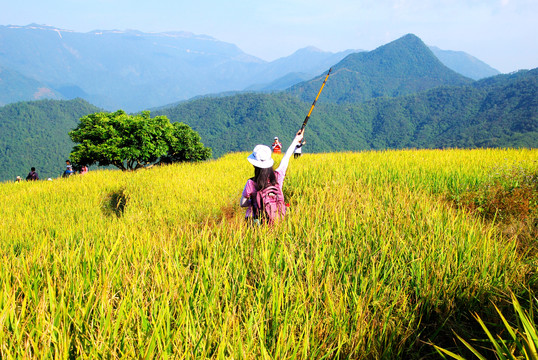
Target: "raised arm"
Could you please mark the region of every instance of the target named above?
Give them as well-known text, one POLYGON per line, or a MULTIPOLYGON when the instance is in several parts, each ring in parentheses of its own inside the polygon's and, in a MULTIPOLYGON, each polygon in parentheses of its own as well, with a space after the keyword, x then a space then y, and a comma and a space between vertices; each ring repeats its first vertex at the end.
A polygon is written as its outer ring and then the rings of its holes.
POLYGON ((289 164, 289 161, 296 147, 301 141, 303 139, 304 133, 304 129, 301 129, 296 135, 294 139, 287 150, 276 171, 280 172, 284 171, 285 172, 289 164))

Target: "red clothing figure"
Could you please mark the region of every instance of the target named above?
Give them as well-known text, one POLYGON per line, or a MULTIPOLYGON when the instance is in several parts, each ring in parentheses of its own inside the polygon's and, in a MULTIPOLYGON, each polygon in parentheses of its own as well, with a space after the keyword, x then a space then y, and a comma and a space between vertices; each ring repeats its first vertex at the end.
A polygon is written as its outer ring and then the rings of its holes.
POLYGON ((273 153, 279 154, 281 153, 282 145, 279 141, 277 136, 276 138, 275 136, 274 141, 271 147, 273 151, 273 153))

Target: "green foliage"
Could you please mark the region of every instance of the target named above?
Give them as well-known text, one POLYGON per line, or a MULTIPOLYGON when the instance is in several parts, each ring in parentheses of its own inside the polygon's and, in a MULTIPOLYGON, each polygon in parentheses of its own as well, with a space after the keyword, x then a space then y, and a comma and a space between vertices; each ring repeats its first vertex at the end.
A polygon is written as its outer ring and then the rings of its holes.
POLYGON ((434 349, 425 342, 443 345, 453 337, 451 329, 466 337, 460 329, 476 324, 468 314, 487 315, 487 304, 502 302, 509 290, 520 296, 532 284, 536 269, 514 251, 514 244, 499 236, 495 225, 453 208, 439 198, 455 189, 486 181, 492 167, 520 164, 536 171, 538 150, 373 151, 350 154, 315 154, 292 161, 283 187, 290 205, 285 221, 272 228, 254 228, 247 226, 237 197, 252 172, 246 153, 230 154, 216 161, 159 166, 134 172, 92 171, 85 175, 51 181, 0 184, 0 198, 6 201, 0 208, 0 357, 4 359, 48 358, 247 359, 435 359, 434 349))
MULTIPOLYGON (((333 67, 333 72, 322 96, 325 101, 336 103, 355 103, 386 96, 395 97, 414 93, 445 85, 463 85, 472 83, 472 80, 457 73, 442 64, 425 44, 416 36, 410 34, 369 52, 351 54, 333 67)), ((324 77, 323 75, 309 81, 301 83, 291 87, 287 92, 305 101, 312 101, 315 96, 324 77)))
MULTIPOLYGON (((446 86, 395 98, 381 97, 358 103, 337 104, 328 100, 335 89, 329 86, 340 79, 331 75, 308 124, 306 135, 308 142, 303 152, 353 151, 371 149, 517 147, 538 147, 538 69, 506 75, 501 75, 462 86, 446 86)), ((310 107, 313 96, 306 102, 288 93, 264 94, 249 93, 232 96, 208 97, 181 103, 175 106, 158 110, 154 114, 167 116, 172 122, 183 122, 196 131, 213 150, 213 155, 217 156, 236 151, 251 151, 256 144, 271 144, 273 136, 279 136, 285 146, 290 143, 293 135, 300 126, 310 107)), ((13 104, 0 109, 0 180, 14 180, 17 175, 24 176, 31 166, 36 166, 41 178, 56 177, 61 173, 65 159, 73 146, 66 133, 75 127, 80 117, 100 110, 81 99, 70 101, 43 101, 13 104)), ((354 91, 344 84, 342 94, 354 91)), ((319 90, 320 83, 315 83, 315 91, 319 90)), ((185 145, 183 149, 190 149, 192 145, 185 145)), ((162 161, 172 161, 167 156, 162 161)))
POLYGON ((275 135, 291 142, 291 135, 296 131, 307 106, 298 100, 282 94, 271 95, 267 94, 241 94, 235 96, 212 98, 205 98, 180 104, 176 107, 158 111, 153 113, 165 115, 173 121, 182 121, 188 124, 202 136, 211 146, 216 157, 232 151, 244 151, 251 150, 258 143, 270 143, 275 135))
MULTIPOLYGON (((498 359, 509 360, 523 359, 528 360, 538 360, 538 331, 534 319, 536 308, 538 302, 536 298, 532 297, 530 304, 530 311, 525 311, 522 307, 514 294, 511 294, 512 303, 517 319, 517 326, 510 323, 499 308, 495 306, 498 315, 502 321, 506 331, 504 337, 494 334, 478 314, 473 315, 487 336, 488 340, 492 347, 491 351, 496 354, 498 359)), ((485 356, 481 354, 479 350, 461 337, 461 336, 456 335, 459 340, 479 359, 487 360, 485 356)), ((453 358, 463 360, 462 356, 443 348, 435 346, 437 350, 453 358)), ((483 344, 480 348, 484 348, 483 344)))
POLYGON ((172 136, 167 155, 161 157, 161 163, 169 163, 185 161, 202 161, 210 158, 212 154, 211 148, 205 147, 201 142, 201 138, 199 134, 191 129, 189 126, 183 123, 177 122, 173 124, 172 136))
MULTIPOLYGON (((327 103, 324 98, 331 93, 330 87, 325 88, 308 124, 306 135, 309 144, 304 148, 305 152, 350 151, 370 149, 513 147, 538 147, 538 99, 535 95, 538 90, 538 69, 509 75, 504 75, 463 86, 445 86, 414 94, 393 98, 386 97, 374 99, 358 104, 341 104, 327 103)), ((258 143, 270 144, 274 136, 279 136, 285 145, 291 141, 291 136, 300 126, 309 109, 312 100, 305 102, 285 93, 275 94, 245 94, 216 98, 205 98, 179 104, 173 107, 159 110, 159 114, 166 115, 173 121, 182 121, 193 127, 212 147, 217 157, 232 151, 249 151, 258 143)), ((335 79, 329 78, 328 84, 335 79)))
POLYGON ((135 170, 153 164, 163 156, 167 162, 190 161, 205 160, 211 156, 211 150, 200 143, 200 136, 185 124, 176 124, 172 125, 166 116, 158 116, 151 119, 149 110, 137 115, 128 115, 122 109, 112 113, 101 112, 88 115, 80 119, 80 123, 77 128, 69 133, 73 142, 78 143, 72 150, 70 157, 75 164, 90 166, 96 164, 100 166, 107 166, 112 165, 122 170, 135 170))
POLYGON ((0 108, 0 181, 13 180, 18 176, 25 178, 31 167, 36 167, 40 179, 53 178, 60 176, 65 167, 65 161, 73 145, 67 132, 75 127, 79 118, 89 113, 101 110, 80 98, 68 101, 46 100, 10 104, 0 108))

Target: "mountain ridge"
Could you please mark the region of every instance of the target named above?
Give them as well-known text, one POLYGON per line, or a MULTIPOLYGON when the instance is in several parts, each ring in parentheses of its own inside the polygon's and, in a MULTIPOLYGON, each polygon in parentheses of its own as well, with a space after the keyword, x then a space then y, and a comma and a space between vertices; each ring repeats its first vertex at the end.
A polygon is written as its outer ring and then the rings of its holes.
MULTIPOLYGON (((382 97, 355 104, 319 103, 313 113, 307 129, 308 144, 304 152, 358 151, 373 149, 428 148, 525 147, 538 148, 538 99, 535 95, 538 91, 538 68, 486 79, 464 86, 443 86, 417 93, 394 98, 382 97)), ((289 143, 311 105, 285 92, 271 94, 248 93, 222 97, 206 97, 181 103, 173 107, 152 111, 152 116, 165 115, 172 121, 184 122, 200 133, 204 144, 213 148, 214 155, 218 157, 228 152, 249 151, 257 144, 270 143, 275 135, 282 139, 284 144, 289 143)), ((78 124, 78 119, 86 114, 103 111, 81 99, 69 100, 44 100, 11 104, 0 107, 0 181, 12 180, 18 175, 23 176, 32 165, 37 167, 41 177, 57 177, 73 145, 66 134, 78 124)))
MULTIPOLYGON (((386 96, 395 97, 443 85, 461 85, 470 83, 473 81, 444 66, 428 47, 416 35, 408 34, 402 37, 368 52, 353 53, 347 56, 341 61, 332 67, 331 81, 327 83, 323 101, 340 103, 365 101, 371 98, 386 96)), ((317 77, 305 82, 290 87, 287 91, 305 101, 314 98, 325 75, 321 74, 317 77)))
POLYGON ((429 46, 433 53, 447 66, 459 73, 474 80, 478 80, 500 74, 500 72, 478 59, 462 51, 443 50, 435 46, 429 46))
POLYGON ((26 98, 32 100, 37 100, 45 98, 54 99, 63 99, 63 95, 55 89, 49 87, 45 84, 36 80, 27 77, 14 70, 4 67, 0 65, 0 89, 4 89, 0 93, 0 106, 15 102, 16 102, 21 98, 26 98))
MULTIPOLYGON (((189 99, 197 96, 223 92, 259 89, 265 91, 282 90, 292 82, 302 80, 301 72, 312 78, 356 50, 348 50, 336 53, 325 52, 311 47, 300 49, 286 57, 269 62, 245 53, 234 44, 226 43, 209 36, 179 31, 147 33, 136 30, 94 30, 82 33, 46 25, 31 24, 26 26, 12 25, 0 26, 0 64, 21 74, 44 84, 51 89, 79 89, 75 93, 90 102, 112 111, 121 108, 128 111, 138 111, 189 99)), ((68 99, 72 95, 68 92, 63 96, 68 99)), ((17 101, 32 99, 21 97, 17 101)))
MULTIPOLYGON (((307 133, 309 145, 304 149, 308 152, 353 151, 374 149, 435 148, 455 147, 464 148, 489 147, 538 147, 538 99, 534 96, 538 91, 538 68, 507 76, 500 75, 499 81, 487 81, 457 86, 441 86, 417 93, 396 97, 377 97, 361 103, 340 103, 322 102, 317 105, 308 125, 307 133)), ((205 98, 183 103, 171 108, 158 110, 153 115, 166 115, 173 121, 183 121, 201 134, 204 143, 213 148, 214 156, 220 156, 228 152, 249 151, 257 144, 269 144, 274 136, 279 136, 285 145, 300 126, 311 104, 284 92, 273 94, 243 94, 221 98, 205 98)))

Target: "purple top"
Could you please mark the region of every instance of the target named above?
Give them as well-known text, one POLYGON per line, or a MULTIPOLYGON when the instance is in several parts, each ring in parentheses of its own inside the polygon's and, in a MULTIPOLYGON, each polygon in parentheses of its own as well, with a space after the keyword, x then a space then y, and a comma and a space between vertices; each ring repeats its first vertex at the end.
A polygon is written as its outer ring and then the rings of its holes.
MULTIPOLYGON (((250 198, 251 202, 255 200, 258 192, 256 183, 252 179, 248 179, 241 195, 246 198, 250 198)), ((278 186, 282 189, 286 171, 286 169, 280 169, 280 168, 275 171, 275 175, 277 182, 278 186)), ((248 206, 246 213, 246 217, 252 216, 252 206, 248 206)))
MULTIPOLYGON (((283 183, 292 153, 299 142, 294 140, 286 152, 280 163, 279 167, 275 171, 275 175, 277 183, 281 190, 283 187, 283 183)), ((249 198, 253 201, 255 201, 257 193, 257 188, 256 184, 252 179, 248 179, 242 193, 242 197, 249 198)), ((252 206, 248 206, 246 213, 246 217, 252 216, 252 206)))

